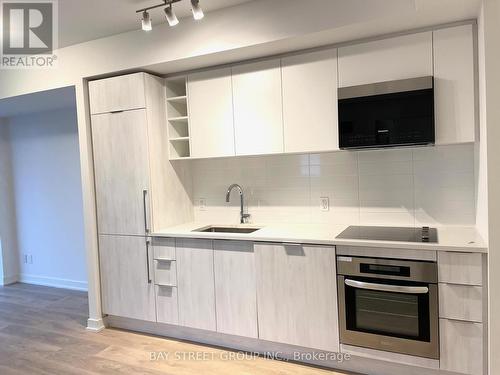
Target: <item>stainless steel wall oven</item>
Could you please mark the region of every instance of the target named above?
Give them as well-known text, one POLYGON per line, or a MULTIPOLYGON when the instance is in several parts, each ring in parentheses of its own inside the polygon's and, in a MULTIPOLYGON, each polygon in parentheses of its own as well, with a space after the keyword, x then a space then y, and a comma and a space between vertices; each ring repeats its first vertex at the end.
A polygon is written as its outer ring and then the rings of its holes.
POLYGON ((341 343, 351 345, 435 359, 439 359, 438 299, 437 276, 437 266, 436 262, 357 257, 337 256, 340 338, 341 343))

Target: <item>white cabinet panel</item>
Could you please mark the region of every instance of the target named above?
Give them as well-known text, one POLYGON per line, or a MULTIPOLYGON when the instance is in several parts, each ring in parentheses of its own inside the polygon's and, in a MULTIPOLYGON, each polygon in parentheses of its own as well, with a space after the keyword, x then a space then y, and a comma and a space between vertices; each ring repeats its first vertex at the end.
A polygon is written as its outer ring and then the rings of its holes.
POLYGON ((191 156, 199 158, 210 157, 232 156, 235 154, 234 143, 233 106, 231 75, 231 68, 212 70, 192 74, 188 76, 189 115, 191 143, 191 156))
POLYGON ((259 243, 255 245, 257 284, 257 296, 259 331, 259 339, 337 352, 339 348, 338 313, 336 278, 335 249, 331 247, 307 246, 259 243))
POLYGON ((179 309, 179 324, 185 326, 202 329, 215 331, 216 327, 213 255, 212 241, 208 240, 186 239, 176 239, 178 301, 179 309))
POLYGON ((144 73, 135 73, 126 75, 93 81, 89 82, 89 90, 90 108, 91 114, 95 114, 108 112, 128 110, 146 107, 145 90, 144 73))
POLYGON ((255 265, 253 243, 249 241, 214 241, 214 262, 217 328, 218 332, 254 338, 258 338, 255 269, 255 265))
POLYGON ((232 72, 235 136, 235 150, 237 155, 279 153, 283 152, 283 133, 281 77, 280 60, 268 60, 249 64, 233 66, 232 72))
POLYGON ((432 75, 432 32, 419 33, 342 47, 338 49, 339 87, 345 87, 387 81, 432 75))
POLYGON ((282 59, 283 109, 284 135, 284 152, 304 152, 334 150, 338 150, 337 81, 337 49, 328 50, 291 56, 282 59))
POLYGON ((433 31, 434 65, 435 105, 436 133, 436 144, 445 144, 467 142, 473 142, 475 138, 475 132, 476 116, 475 112, 474 55, 474 46, 472 25, 461 26, 433 31))
POLYGON ((479 286, 475 286, 448 284, 439 283, 439 317, 467 321, 482 322, 483 318, 483 288, 479 286))
POLYGON ((107 113, 92 116, 92 130, 98 225, 99 234, 145 235, 145 226, 149 226, 150 221, 149 202, 150 197, 147 119, 145 108, 117 113, 107 113), (146 205, 146 212, 146 224, 144 212, 146 205))
POLYGON ((169 286, 156 285, 155 288, 156 293, 157 315, 157 322, 161 323, 172 324, 176 325, 179 323, 178 318, 178 313, 177 288, 169 286))
POLYGON ((176 260, 175 251, 175 238, 162 238, 158 237, 152 239, 152 244, 154 259, 161 260, 176 260))
POLYGON ((462 322, 444 319, 440 319, 440 367, 442 370, 453 371, 459 373, 475 375, 483 375, 483 324, 479 323, 462 322))
POLYGON ((176 261, 154 260, 154 281, 156 285, 171 286, 177 286, 176 267, 176 261))
POLYGON ((483 282, 482 278, 483 274, 482 263, 482 254, 478 253, 445 252, 444 252, 438 252, 438 277, 440 283, 447 283, 467 285, 482 285, 483 282))
MULTIPOLYGON (((103 312, 106 314, 142 320, 156 321, 154 284, 149 282, 147 259, 148 260, 146 241, 144 237, 124 236, 115 236, 99 235, 100 268, 102 301, 103 312)), ((151 259, 151 253, 148 258, 151 259)))

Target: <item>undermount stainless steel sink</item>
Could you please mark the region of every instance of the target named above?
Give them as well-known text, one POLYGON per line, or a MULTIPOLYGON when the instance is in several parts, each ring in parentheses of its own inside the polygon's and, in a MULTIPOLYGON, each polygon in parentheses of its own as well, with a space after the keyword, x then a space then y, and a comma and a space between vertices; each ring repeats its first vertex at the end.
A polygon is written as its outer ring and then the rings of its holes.
POLYGON ((209 226, 207 227, 200 228, 192 231, 197 232, 202 232, 223 233, 238 233, 247 234, 252 233, 262 228, 258 228, 252 227, 254 228, 246 227, 235 227, 213 226, 209 226))

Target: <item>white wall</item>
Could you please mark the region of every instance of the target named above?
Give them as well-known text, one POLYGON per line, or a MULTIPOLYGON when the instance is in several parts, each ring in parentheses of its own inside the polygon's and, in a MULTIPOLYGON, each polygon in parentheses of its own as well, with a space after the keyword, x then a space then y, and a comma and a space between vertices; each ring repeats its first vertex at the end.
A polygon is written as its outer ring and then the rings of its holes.
POLYGON ((12 158, 20 263, 20 281, 80 289, 86 289, 87 285, 82 204, 82 197, 76 109, 70 108, 13 117, 9 119, 9 124, 12 158), (23 264, 24 254, 32 255, 33 264, 23 264))
POLYGON ((483 117, 481 121, 481 125, 484 132, 482 136, 486 137, 487 175, 486 181, 487 185, 488 203, 487 218, 489 251, 488 255, 489 295, 489 374, 495 375, 500 373, 500 320, 500 301, 498 297, 500 293, 500 170, 500 156, 499 150, 500 130, 500 45, 499 41, 500 29, 500 0, 484 0, 479 24, 480 34, 480 72, 483 77, 481 81, 481 93, 480 97, 483 117))
POLYGON ((17 281, 17 277, 19 272, 18 263, 18 258, 15 209, 14 204, 14 195, 12 183, 11 148, 10 148, 8 127, 5 120, 0 119, 0 285, 7 284, 17 281))
POLYGON ((394 149, 374 151, 342 152, 302 155, 268 156, 197 160, 193 161, 193 196, 195 204, 195 219, 200 221, 223 222, 238 220, 239 198, 235 192, 230 205, 225 202, 225 191, 231 183, 239 183, 244 189, 249 211, 255 223, 279 222, 357 224, 375 225, 380 224, 407 225, 475 225, 475 213, 474 144, 459 145, 406 149, 394 149), (327 212, 319 211, 320 197, 329 197, 331 209, 327 212), (200 207, 200 199, 205 199, 205 208, 200 207))

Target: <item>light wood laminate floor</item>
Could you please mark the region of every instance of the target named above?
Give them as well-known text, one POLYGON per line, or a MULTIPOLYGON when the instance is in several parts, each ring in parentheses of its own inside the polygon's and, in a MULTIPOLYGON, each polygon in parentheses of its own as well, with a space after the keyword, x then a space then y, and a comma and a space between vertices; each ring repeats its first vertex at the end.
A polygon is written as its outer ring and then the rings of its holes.
POLYGON ((18 283, 0 288, 0 375, 19 374, 121 374, 238 375, 270 374, 275 375, 342 375, 336 372, 290 363, 261 358, 246 360, 225 360, 230 352, 217 348, 114 329, 106 329, 98 333, 89 332, 85 330, 87 314, 87 293, 18 283), (195 353, 211 358, 206 360, 176 360, 173 356, 169 359, 152 361, 150 352, 195 353))

